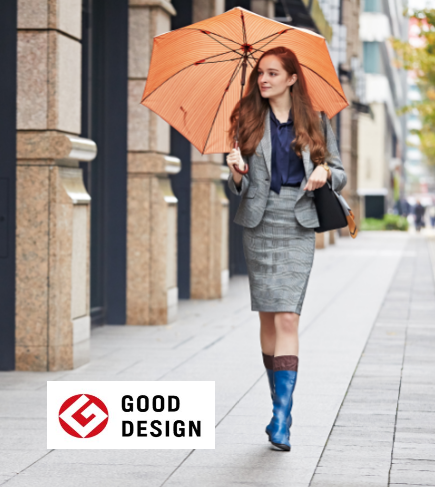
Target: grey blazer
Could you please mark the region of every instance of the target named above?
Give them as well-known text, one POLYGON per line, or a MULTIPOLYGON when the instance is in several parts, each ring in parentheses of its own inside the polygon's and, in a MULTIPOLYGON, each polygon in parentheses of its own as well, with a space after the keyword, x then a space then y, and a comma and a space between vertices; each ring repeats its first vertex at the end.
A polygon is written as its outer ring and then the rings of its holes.
MULTIPOLYGON (((255 153, 247 158, 243 156, 244 161, 249 163, 249 172, 242 176, 241 187, 238 191, 230 171, 228 182, 229 189, 236 195, 240 195, 241 199, 238 210, 233 221, 245 227, 252 228, 258 225, 263 217, 270 189, 271 179, 271 169, 272 149, 270 129, 270 108, 267 108, 264 135, 257 147, 255 153)), ((295 215, 298 222, 306 228, 315 228, 319 226, 318 218, 314 202, 314 191, 304 191, 303 189, 314 168, 308 148, 301 152, 306 175, 300 186, 295 205, 295 215)), ((340 158, 334 133, 329 122, 325 116, 327 123, 327 148, 330 155, 327 161, 332 173, 331 180, 332 188, 339 193, 346 184, 347 177, 340 158)))

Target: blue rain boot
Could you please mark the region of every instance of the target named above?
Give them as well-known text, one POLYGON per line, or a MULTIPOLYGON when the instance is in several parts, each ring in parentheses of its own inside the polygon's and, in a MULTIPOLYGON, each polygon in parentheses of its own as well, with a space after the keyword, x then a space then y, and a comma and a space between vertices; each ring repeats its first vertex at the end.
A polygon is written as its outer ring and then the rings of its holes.
POLYGON ((290 427, 292 423, 291 411, 293 402, 292 395, 296 385, 297 375, 298 357, 294 356, 280 356, 274 358, 274 391, 275 389, 274 399, 273 416, 270 431, 270 440, 275 447, 281 450, 290 451, 290 427))
MULTIPOLYGON (((266 368, 268 377, 270 390, 272 401, 273 404, 274 396, 274 383, 273 370, 267 369, 266 368)), ((271 441, 271 430, 273 419, 274 418, 272 418, 269 423, 266 427, 266 433, 269 437, 269 441, 271 441)))
MULTIPOLYGON (((270 391, 272 402, 272 404, 274 399, 274 395, 273 362, 273 356, 267 355, 263 353, 262 352, 263 358, 263 362, 267 373, 270 391)), ((272 419, 271 420, 267 426, 265 431, 269 438, 269 441, 271 441, 270 438, 271 433, 272 419)))

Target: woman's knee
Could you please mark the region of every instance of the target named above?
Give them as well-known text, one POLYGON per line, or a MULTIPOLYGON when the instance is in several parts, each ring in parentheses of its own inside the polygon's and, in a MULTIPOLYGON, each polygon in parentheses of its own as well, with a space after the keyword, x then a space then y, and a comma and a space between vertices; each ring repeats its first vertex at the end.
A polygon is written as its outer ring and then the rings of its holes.
POLYGON ((293 334, 297 334, 298 332, 299 315, 297 313, 289 312, 287 313, 276 313, 275 318, 275 327, 276 331, 280 333, 293 334))

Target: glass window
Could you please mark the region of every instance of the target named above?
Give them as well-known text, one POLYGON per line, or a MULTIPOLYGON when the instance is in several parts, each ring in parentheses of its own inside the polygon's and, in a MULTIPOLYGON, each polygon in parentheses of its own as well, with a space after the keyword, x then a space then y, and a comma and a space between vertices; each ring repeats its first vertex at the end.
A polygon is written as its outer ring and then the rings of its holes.
POLYGON ((382 11, 381 0, 364 0, 364 11, 367 12, 380 12, 382 11))
POLYGON ((363 48, 364 64, 364 71, 368 73, 381 74, 381 57, 380 46, 378 42, 364 42, 363 48))

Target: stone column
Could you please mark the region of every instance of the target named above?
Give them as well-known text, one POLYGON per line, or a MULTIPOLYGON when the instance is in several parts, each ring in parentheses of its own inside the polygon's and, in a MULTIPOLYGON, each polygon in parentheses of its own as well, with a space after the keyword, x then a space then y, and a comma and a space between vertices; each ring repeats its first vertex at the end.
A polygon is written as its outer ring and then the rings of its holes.
MULTIPOLYGON (((340 135, 341 147, 341 156, 348 180, 346 185, 342 192, 344 197, 350 206, 357 220, 357 226, 359 223, 359 215, 360 199, 357 193, 357 176, 358 154, 358 140, 357 133, 358 115, 352 107, 348 107, 341 112, 341 131, 340 135)), ((342 83, 345 94, 349 101, 355 99, 355 95, 347 80, 345 82, 342 78, 342 83)), ((349 232, 347 227, 339 231, 342 236, 349 236, 349 232)))
POLYGON ((96 156, 96 146, 92 141, 80 138, 81 88, 81 1, 40 0, 31 2, 19 0, 18 5, 17 125, 17 213, 16 244, 16 368, 20 370, 57 370, 70 369, 86 363, 89 359, 90 320, 89 315, 89 197, 84 187, 78 161, 91 160, 96 156))
MULTIPOLYGON (((230 215, 229 201, 221 184, 218 189, 220 203, 219 208, 220 212, 222 229, 221 234, 221 256, 220 260, 221 270, 221 296, 227 295, 229 284, 229 213, 230 215)), ((226 185, 228 180, 229 172, 229 168, 226 166, 221 166, 221 180, 226 185)))
MULTIPOLYGON (((357 224, 359 227, 360 215, 360 201, 357 191, 358 143, 358 113, 350 106, 341 112, 340 128, 341 154, 343 165, 346 171, 348 179, 347 184, 342 193, 348 203, 351 207, 356 219, 357 224)), ((351 61, 354 56, 361 59, 362 51, 361 42, 359 38, 359 26, 360 4, 359 0, 343 0, 342 5, 342 22, 347 28, 347 37, 346 62, 341 65, 342 69, 350 73, 352 64, 351 61)), ((349 76, 342 75, 340 80, 347 99, 351 104, 353 100, 358 101, 355 92, 355 87, 349 76)), ((349 232, 347 227, 339 231, 342 236, 349 236, 349 232)))
POLYGON ((177 200, 172 191, 169 176, 181 171, 180 160, 167 154, 170 152, 170 126, 162 119, 140 103, 148 73, 154 37, 170 30, 170 16, 176 14, 175 10, 168 0, 129 0, 129 21, 128 142, 127 231, 127 323, 136 325, 165 324, 176 319, 178 298, 177 275, 177 200))
POLYGON ((191 299, 213 299, 223 297, 228 289, 229 273, 229 259, 228 255, 229 237, 228 227, 229 223, 229 202, 225 194, 222 181, 227 180, 229 168, 222 165, 222 155, 218 154, 202 155, 192 146, 191 230, 191 299))
MULTIPOLYGON (((229 261, 228 257, 229 237, 229 202, 225 194, 222 180, 228 177, 228 168, 223 165, 223 154, 202 155, 193 145, 191 151, 192 172, 191 203, 191 299, 213 299, 223 297, 227 291, 229 279, 229 261)), ((222 14, 225 9, 224 0, 193 0, 193 23, 198 22, 207 18, 222 14)))

